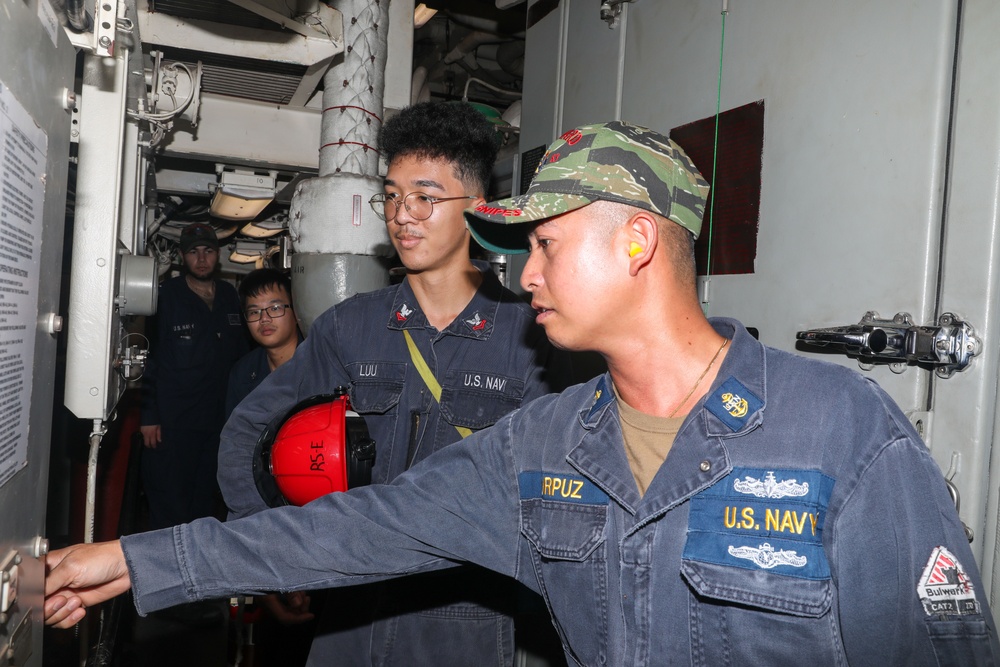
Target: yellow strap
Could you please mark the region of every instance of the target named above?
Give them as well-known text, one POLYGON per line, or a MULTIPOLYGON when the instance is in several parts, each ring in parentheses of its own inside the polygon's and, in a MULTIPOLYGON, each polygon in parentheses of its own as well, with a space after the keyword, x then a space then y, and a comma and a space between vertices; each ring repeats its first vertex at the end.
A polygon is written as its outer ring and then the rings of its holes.
MULTIPOLYGON (((442 389, 420 352, 408 331, 403 328, 403 332, 411 358, 415 366, 423 380, 437 402, 440 404, 442 389)), ((472 431, 466 427, 454 426, 463 439, 471 435, 472 431)))

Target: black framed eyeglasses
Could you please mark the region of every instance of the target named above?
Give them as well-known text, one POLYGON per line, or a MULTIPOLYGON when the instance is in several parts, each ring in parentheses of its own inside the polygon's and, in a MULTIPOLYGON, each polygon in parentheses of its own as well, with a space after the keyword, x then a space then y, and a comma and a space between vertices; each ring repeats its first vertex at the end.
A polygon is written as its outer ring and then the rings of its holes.
POLYGON ((244 316, 247 322, 258 322, 265 313, 271 319, 275 319, 284 316, 286 310, 291 307, 290 304, 273 304, 263 309, 255 308, 249 308, 244 312, 244 316))
POLYGON ((369 202, 376 215, 382 220, 388 222, 395 220, 401 202, 411 216, 416 220, 420 221, 429 218, 433 212, 433 204, 440 202, 444 202, 462 199, 476 199, 478 196, 434 197, 421 192, 412 192, 402 198, 395 194, 380 193, 372 196, 369 202))

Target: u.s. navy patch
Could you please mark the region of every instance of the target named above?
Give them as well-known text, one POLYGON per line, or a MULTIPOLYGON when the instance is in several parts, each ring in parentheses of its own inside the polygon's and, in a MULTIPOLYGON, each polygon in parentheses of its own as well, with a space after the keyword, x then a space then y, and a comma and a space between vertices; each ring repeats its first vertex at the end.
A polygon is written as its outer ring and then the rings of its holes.
POLYGON ((822 530, 834 480, 816 470, 734 468, 731 473, 710 487, 692 497, 686 541, 683 553, 684 559, 758 570, 766 570, 785 575, 810 579, 825 579, 830 577, 829 565, 822 547, 822 530))
POLYGON ((608 504, 609 500, 608 495, 588 479, 562 473, 552 473, 537 471, 526 471, 519 474, 520 499, 524 500, 538 498, 546 500, 584 504, 608 504))
POLYGON ((737 380, 733 377, 730 377, 706 399, 705 407, 710 411, 733 431, 739 430, 750 416, 757 412, 763 405, 763 401, 737 380))
POLYGON ((923 571, 918 583, 917 592, 927 615, 959 615, 980 614, 980 608, 972 582, 958 559, 945 546, 938 546, 932 552, 929 560, 923 571))

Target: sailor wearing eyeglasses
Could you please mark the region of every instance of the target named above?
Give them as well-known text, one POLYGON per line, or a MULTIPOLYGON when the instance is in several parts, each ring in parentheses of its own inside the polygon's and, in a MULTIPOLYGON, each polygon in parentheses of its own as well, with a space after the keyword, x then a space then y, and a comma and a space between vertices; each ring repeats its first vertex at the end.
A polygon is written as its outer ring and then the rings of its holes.
POLYGON ((240 282, 239 289, 244 317, 251 336, 258 346, 240 359, 234 366, 230 374, 226 402, 226 412, 227 418, 239 403, 273 371, 291 358, 302 339, 298 326, 298 321, 292 303, 290 278, 277 269, 265 268, 252 271, 240 282))
MULTIPOLYGON (((230 373, 226 399, 226 419, 240 403, 274 370, 290 360, 303 339, 292 301, 291 281, 287 274, 274 268, 253 270, 240 281, 238 289, 245 322, 251 336, 258 346, 238 360, 230 373)), ((305 664, 311 639, 315 630, 315 602, 309 594, 300 591, 283 595, 273 593, 255 598, 267 614, 256 623, 253 638, 256 659, 263 664, 295 667, 305 664)))
MULTIPOLYGON (((377 447, 371 483, 389 483, 417 462, 483 428, 535 398, 566 386, 565 374, 546 370, 556 356, 526 302, 502 286, 485 263, 470 260, 470 237, 462 210, 483 203, 498 148, 494 127, 469 104, 425 102, 403 110, 383 126, 378 145, 388 164, 383 191, 369 203, 386 225, 388 235, 407 273, 402 283, 345 300, 316 319, 291 361, 274 371, 234 412, 222 436, 218 477, 232 519, 267 509, 254 482, 252 468, 254 446, 266 424, 305 398, 347 386, 353 409, 363 416, 377 447), (465 380, 478 377, 479 386, 465 380)), ((519 592, 509 581, 473 566, 398 581, 329 592, 307 665, 410 665, 510 667, 514 660, 513 613, 519 592)))

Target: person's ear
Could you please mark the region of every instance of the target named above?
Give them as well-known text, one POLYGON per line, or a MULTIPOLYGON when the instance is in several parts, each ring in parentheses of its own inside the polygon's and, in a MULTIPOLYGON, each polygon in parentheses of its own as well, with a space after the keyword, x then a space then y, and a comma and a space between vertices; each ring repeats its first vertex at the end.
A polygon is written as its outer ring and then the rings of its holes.
POLYGON ((651 215, 643 211, 632 216, 624 227, 624 236, 626 251, 629 258, 629 269, 630 275, 635 276, 641 268, 647 265, 653 257, 658 243, 658 227, 656 219, 651 215))

